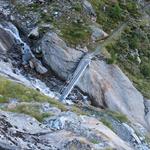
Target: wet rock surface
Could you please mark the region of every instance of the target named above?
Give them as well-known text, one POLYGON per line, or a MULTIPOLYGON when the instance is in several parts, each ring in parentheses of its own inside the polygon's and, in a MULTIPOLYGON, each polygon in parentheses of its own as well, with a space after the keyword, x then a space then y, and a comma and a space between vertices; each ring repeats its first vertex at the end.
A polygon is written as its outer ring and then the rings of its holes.
MULTIPOLYGON (((23 80, 17 77, 24 75, 27 81, 28 80, 32 83, 27 85, 32 85, 39 90, 51 95, 49 91, 53 91, 59 93, 63 87, 64 86, 64 82, 59 79, 58 78, 49 68, 49 67, 46 68, 40 60, 35 57, 30 48, 26 43, 22 41, 19 35, 19 33, 17 29, 12 23, 8 22, 2 22, 1 25, 1 31, 2 29, 1 36, 3 37, 0 42, 1 46, 1 67, 1 72, 5 74, 5 75, 9 75, 16 78, 16 80, 20 80, 23 83, 22 81, 26 81, 23 78, 23 80), (40 84, 37 79, 38 79, 44 82, 46 85, 42 85, 44 83, 40 82, 40 84), (10 62, 5 63, 4 60, 8 61, 10 62), (4 66, 8 66, 5 68, 4 70, 4 66), (42 90, 43 87, 46 90, 42 90), (46 89, 47 84, 48 87, 46 89), (5 42, 8 41, 8 43, 5 42), (9 71, 6 70, 8 69, 9 71)), ((70 100, 74 100, 76 103, 76 100, 82 99, 83 95, 77 89, 75 93, 77 95, 75 96, 71 96, 70 100)), ((48 61, 52 61, 53 62, 53 59, 48 59, 52 56, 46 55, 48 61)), ((72 57, 71 55, 67 55, 71 62, 72 57)), ((67 47, 60 38, 59 40, 67 47)), ((52 35, 51 39, 55 38, 56 34, 55 34, 54 38, 52 35)), ((79 55, 83 54, 83 53, 79 51, 79 55)), ((68 74, 65 73, 65 76, 69 75, 68 74)), ((46 46, 45 49, 42 47, 46 52, 46 46)), ((53 67, 51 68, 55 67, 55 64, 54 66, 52 62, 53 67)), ((65 54, 65 49, 63 49, 63 50, 65 54)), ((73 66, 71 64, 69 68, 73 66)), ((68 63, 66 62, 65 66, 68 63)), ((55 46, 59 47, 55 44, 55 46)), ((50 36, 46 37, 49 38, 49 37, 50 36)), ((58 62, 58 61, 59 60, 55 61, 58 62)), ((59 94, 56 95, 59 96, 59 94)), ((74 62, 73 65, 74 67, 74 62)))
MULTIPOLYGON (((77 85, 67 98, 68 101, 80 104, 95 105, 93 106, 120 112, 124 114, 130 119, 131 123, 124 123, 111 117, 106 116, 107 121, 110 121, 112 125, 112 130, 105 126, 108 122, 104 125, 99 120, 100 115, 80 116, 72 112, 62 112, 59 108, 49 106, 49 103, 39 104, 42 112, 51 113, 55 116, 48 117, 42 124, 33 118, 26 115, 14 113, 4 112, 0 110, 0 149, 16 150, 25 149, 49 149, 54 150, 58 149, 67 150, 75 149, 96 150, 113 148, 118 150, 125 149, 148 150, 150 149, 147 143, 145 143, 145 133, 147 133, 150 126, 150 113, 149 102, 144 100, 143 96, 137 91, 129 80, 116 65, 108 65, 104 59, 93 60, 81 78, 77 85)), ((41 23, 37 26, 40 17, 38 13, 31 10, 38 6, 49 3, 51 1, 43 0, 15 0, 13 1, 1 0, 0 4, 0 75, 4 76, 27 86, 38 90, 46 95, 57 99, 60 95, 59 94, 70 78, 82 57, 88 52, 86 47, 82 49, 80 45, 75 48, 69 47, 59 35, 60 31, 58 30, 52 31, 53 27, 50 22, 45 24, 41 23), (28 14, 21 14, 20 8, 25 8, 23 7, 17 7, 17 11, 14 9, 15 5, 21 6, 22 4, 28 8, 32 8, 28 14), (3 20, 10 20, 7 22, 3 20), (14 24, 10 23, 11 20, 14 24)), ((76 4, 72 1, 66 2, 57 0, 58 5, 63 6, 60 11, 53 10, 49 13, 53 14, 53 19, 59 19, 65 11, 66 14, 71 9, 70 4, 76 4)), ((107 37, 108 35, 99 27, 91 25, 92 33, 91 37, 93 41, 98 41, 107 37)), ((95 23, 96 20, 96 13, 90 2, 91 1, 83 0, 82 4, 85 11, 95 23)), ((19 105, 19 101, 14 99, 10 99, 9 104, 0 104, 0 108, 7 107, 12 109, 19 105)), ((40 10, 44 18, 45 18, 48 9, 44 7, 40 10)), ((77 22, 84 22, 79 16, 75 16, 74 21, 77 22)), ((80 10, 81 9, 76 7, 73 11, 76 9, 80 10)))

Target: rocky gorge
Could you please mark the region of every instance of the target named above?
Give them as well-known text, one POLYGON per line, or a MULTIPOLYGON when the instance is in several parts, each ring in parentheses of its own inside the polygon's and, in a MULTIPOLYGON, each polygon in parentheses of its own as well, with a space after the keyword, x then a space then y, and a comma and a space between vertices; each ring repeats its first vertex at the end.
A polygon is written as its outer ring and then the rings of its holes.
POLYGON ((149 94, 150 90, 149 85, 149 51, 150 46, 149 37, 150 15, 149 11, 150 5, 149 1, 110 0, 96 1, 91 0, 63 1, 59 0, 55 1, 43 0, 1 0, 0 3, 0 149, 13 150, 27 149, 70 150, 101 150, 106 150, 110 149, 125 150, 131 149, 140 150, 150 150, 150 107, 149 94), (63 103, 59 101, 61 91, 70 80, 79 63, 86 54, 96 52, 90 63, 69 95, 63 103), (133 38, 134 40, 130 43, 133 38))

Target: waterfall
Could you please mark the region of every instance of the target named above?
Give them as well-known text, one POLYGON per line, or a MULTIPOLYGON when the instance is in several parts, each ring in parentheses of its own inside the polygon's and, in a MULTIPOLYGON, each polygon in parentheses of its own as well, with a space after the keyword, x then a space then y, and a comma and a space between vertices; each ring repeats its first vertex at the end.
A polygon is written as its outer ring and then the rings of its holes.
MULTIPOLYGON (((8 63, 1 61, 0 62, 0 75, 6 76, 20 83, 32 88, 37 89, 42 93, 52 98, 58 99, 57 96, 58 94, 54 92, 53 92, 46 86, 44 82, 43 82, 38 79, 31 77, 27 78, 21 74, 19 70, 16 69, 18 68, 12 68, 14 67, 10 64, 12 63, 8 63), (12 70, 17 70, 17 73, 13 73, 15 72, 12 70)), ((1 28, 11 35, 13 37, 14 37, 16 44, 20 45, 21 47, 22 56, 23 64, 27 64, 30 60, 31 58, 35 58, 35 57, 32 52, 28 44, 27 44, 21 39, 18 31, 16 27, 12 24, 7 22, 7 23, 0 24, 0 28, 1 28)))
POLYGON ((13 24, 9 23, 8 23, 4 25, 0 24, 0 28, 4 29, 4 30, 13 36, 16 42, 16 44, 20 45, 21 46, 22 58, 23 64, 27 64, 31 58, 35 57, 34 56, 29 46, 23 41, 22 40, 20 37, 20 36, 16 28, 13 24))

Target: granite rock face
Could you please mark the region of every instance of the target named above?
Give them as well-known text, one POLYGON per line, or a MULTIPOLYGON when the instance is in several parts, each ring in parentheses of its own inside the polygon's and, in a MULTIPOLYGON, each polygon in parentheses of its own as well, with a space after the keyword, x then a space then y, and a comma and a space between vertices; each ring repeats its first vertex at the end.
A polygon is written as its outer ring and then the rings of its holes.
POLYGON ((45 35, 41 41, 39 45, 39 46, 42 51, 43 55, 43 59, 46 63, 46 64, 50 66, 53 71, 60 77, 66 79, 67 79, 68 75, 69 75, 73 72, 76 67, 76 66, 80 60, 83 56, 84 54, 84 50, 76 50, 67 46, 65 42, 61 39, 59 37, 56 33, 50 33, 50 32, 46 34, 45 35))
MULTIPOLYGON (((91 102, 94 106, 99 107, 108 108, 114 111, 118 111, 128 116, 131 120, 135 120, 146 126, 145 119, 144 120, 145 112, 144 101, 143 97, 137 89, 133 86, 131 82, 119 68, 115 65, 108 65, 105 61, 99 60, 94 60, 86 70, 84 74, 79 81, 77 85, 81 90, 89 95, 92 100, 91 102)), ((41 41, 40 48, 43 54, 43 58, 48 65, 52 68, 52 70, 62 78, 67 79, 68 75, 71 75, 77 66, 82 57, 84 53, 80 51, 67 47, 64 41, 59 38, 55 33, 47 33, 41 41)))
POLYGON ((8 50, 10 50, 14 44, 15 43, 15 39, 12 34, 11 34, 5 30, 4 30, 2 25, 0 25, 0 38, 1 36, 0 41, 0 52, 2 57, 2 54, 6 54, 8 50))
POLYGON ((0 111, 0 127, 1 125, 0 132, 0 148, 3 149, 13 150, 28 149, 36 149, 34 150, 42 149, 49 150, 49 149, 53 150, 62 149, 68 149, 75 146, 78 150, 85 149, 90 150, 91 147, 85 139, 81 137, 81 138, 71 134, 72 133, 64 130, 57 132, 53 132, 48 128, 41 124, 33 118, 26 115, 21 114, 9 113, 0 111))
POLYGON ((131 82, 116 65, 112 65, 106 64, 106 62, 98 60, 94 61, 92 61, 92 62, 85 72, 85 73, 82 77, 78 83, 78 87, 85 92, 89 94, 92 99, 92 101, 93 105, 101 107, 107 107, 112 110, 121 112, 128 116, 131 120, 134 119, 144 124, 145 125, 144 117, 145 115, 144 99, 140 92, 138 92, 131 82))
POLYGON ((90 26, 90 27, 92 31, 92 33, 91 37, 94 42, 97 41, 104 39, 109 36, 108 35, 108 34, 98 27, 94 25, 90 26))
POLYGON ((85 0, 83 0, 83 6, 84 8, 90 15, 95 16, 96 16, 95 9, 94 11, 93 7, 89 1, 85 0))
MULTIPOLYGON (((147 129, 150 129, 150 103, 144 100, 143 96, 135 88, 125 74, 120 70, 118 66, 108 64, 103 60, 96 57, 87 68, 82 76, 76 86, 85 94, 90 97, 91 102, 93 106, 107 109, 104 111, 111 110, 125 114, 131 122, 123 122, 106 114, 102 119, 98 112, 95 116, 94 111, 88 116, 78 115, 74 112, 62 112, 59 108, 53 107, 49 108, 49 103, 43 105, 41 111, 53 113, 51 117, 45 118, 44 122, 39 122, 35 119, 27 115, 8 112, 5 112, 0 109, 0 149, 13 150, 27 149, 62 150, 98 150, 109 149, 128 150, 132 149, 141 150, 149 150, 149 144, 145 147, 141 148, 145 142, 143 131, 147 133, 147 129), (124 131, 127 133, 119 133, 124 131), (132 129, 138 129, 135 131, 132 129)), ((0 0, 0 75, 31 88, 37 89, 46 95, 52 98, 59 98, 50 89, 47 84, 35 78, 26 78, 28 73, 24 75, 20 73, 21 69, 30 66, 31 72, 34 70, 39 73, 38 75, 40 79, 45 78, 44 74, 48 72, 48 67, 50 67, 60 78, 68 81, 82 58, 89 50, 80 47, 83 45, 76 45, 76 49, 70 47, 57 35, 63 31, 56 26, 51 27, 51 21, 58 21, 62 16, 67 18, 70 22, 79 22, 84 24, 84 21, 81 16, 84 15, 88 17, 90 23, 86 25, 92 29, 90 31, 91 35, 89 37, 93 45, 96 41, 104 40, 108 35, 101 29, 101 25, 96 23, 96 11, 92 5, 93 3, 87 0, 76 1, 72 0, 68 1, 55 0, 57 1, 41 0, 0 0), (13 52, 19 59, 21 66, 19 69, 14 67, 10 56, 13 52), (57 9, 49 7, 53 1, 52 6, 56 5, 57 9), (83 14, 77 15, 75 13, 79 14, 83 7, 83 14), (23 7, 25 12, 20 11, 23 7), (67 13, 67 17, 62 15, 67 13), (37 49, 32 52, 32 48, 37 49), (12 48, 14 48, 11 54, 10 53, 12 48), (44 62, 47 68, 43 66, 44 62), (81 4, 81 9, 80 6, 75 4, 81 4), (51 18, 48 14, 52 14, 51 18), (14 22, 16 26, 13 25, 14 22)), ((11 108, 15 108, 15 105, 7 103, 0 103, 0 107, 3 105, 7 105, 11 108)), ((143 9, 147 9, 147 13, 149 13, 149 4, 143 9)), ((108 6, 101 8, 106 12, 108 6)), ((71 110, 71 106, 66 106, 67 110, 71 110)), ((144 6, 145 1, 138 1, 144 6)), ((13 62, 18 60, 13 58, 13 62)), ((45 81, 49 83, 49 78, 45 81)), ((0 99, 4 96, 0 94, 0 99)), ((35 103, 32 101, 29 105, 35 103)), ((58 82, 54 82, 55 86, 58 82)), ((113 3, 118 2, 114 0, 113 3)))
POLYGON ((86 138, 88 140, 92 142, 92 141, 96 141, 95 142, 94 148, 95 150, 97 145, 97 148, 101 149, 109 147, 121 149, 131 149, 129 145, 128 147, 128 144, 124 142, 115 134, 108 128, 96 119, 91 117, 85 116, 79 116, 74 113, 70 112, 63 112, 58 115, 53 117, 48 118, 45 120, 45 124, 52 129, 57 131, 66 129, 65 130, 73 132, 73 133, 78 135, 79 137, 82 136, 86 138))
POLYGON ((123 141, 115 134, 108 128, 98 121, 98 120, 83 116, 79 118, 76 114, 68 112, 60 114, 54 118, 47 119, 48 124, 41 124, 33 118, 26 115, 6 112, 0 111, 0 148, 3 149, 13 150, 28 149, 34 149, 36 150, 41 149, 50 150, 48 149, 55 150, 61 149, 64 150, 69 150, 74 149, 83 150, 83 149, 87 150, 91 150, 91 149, 95 150, 112 147, 124 150, 131 150, 131 148, 128 144, 123 141), (58 123, 65 125, 58 129, 57 127, 59 126, 58 123), (93 137, 93 141, 97 139, 97 142, 91 142, 93 137), (49 124, 49 122, 53 122, 53 124, 49 124))

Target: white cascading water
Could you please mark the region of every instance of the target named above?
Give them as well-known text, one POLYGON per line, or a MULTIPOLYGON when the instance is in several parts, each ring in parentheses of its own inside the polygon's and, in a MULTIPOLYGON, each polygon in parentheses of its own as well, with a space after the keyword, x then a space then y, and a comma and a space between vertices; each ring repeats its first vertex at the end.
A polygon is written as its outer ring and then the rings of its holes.
MULTIPOLYGON (((6 63, 2 61, 0 61, 0 74, 12 77, 13 78, 17 81, 27 86, 32 87, 36 89, 39 89, 43 94, 48 96, 52 98, 58 99, 56 95, 58 95, 58 94, 51 91, 43 82, 38 79, 34 78, 30 78, 28 79, 21 75, 19 71, 17 71, 17 74, 13 72, 13 68, 14 69, 10 63, 6 63)), ((17 29, 13 24, 9 23, 8 23, 4 25, 0 24, 0 28, 1 28, 13 36, 16 41, 16 44, 20 44, 22 49, 23 61, 24 64, 28 63, 28 62, 31 58, 35 57, 32 52, 29 46, 24 42, 22 40, 20 37, 19 33, 17 29)))
POLYGON ((5 24, 7 25, 0 25, 0 28, 2 28, 7 32, 13 36, 16 41, 16 44, 20 45, 22 49, 20 50, 22 50, 22 54, 23 64, 27 64, 30 59, 34 57, 34 56, 30 48, 26 43, 21 40, 23 39, 21 39, 18 31, 14 25, 10 23, 5 24))

